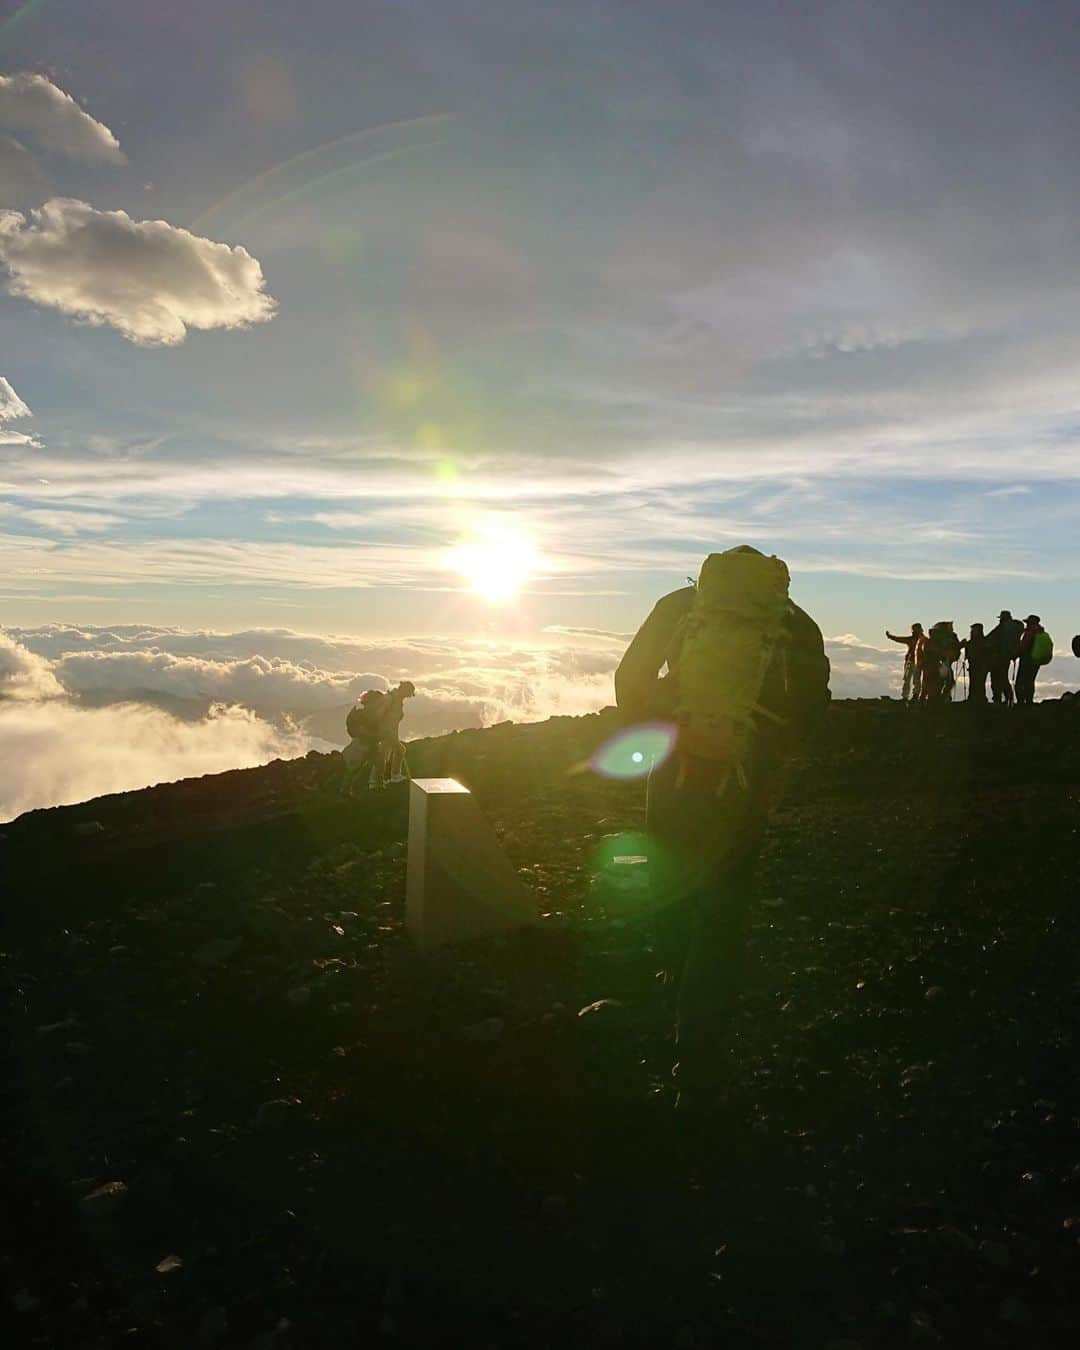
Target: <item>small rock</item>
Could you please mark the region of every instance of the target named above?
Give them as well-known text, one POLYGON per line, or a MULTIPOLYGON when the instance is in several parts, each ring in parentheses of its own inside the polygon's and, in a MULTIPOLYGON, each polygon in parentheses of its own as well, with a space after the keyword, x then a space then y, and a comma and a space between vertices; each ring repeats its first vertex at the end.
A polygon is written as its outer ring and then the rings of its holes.
POLYGON ((1000 1269, 1006 1268, 1012 1263, 1009 1248, 1003 1243, 985 1240, 979 1244, 978 1251, 980 1258, 988 1264, 1000 1269))
POLYGON ((927 1313, 920 1311, 913 1311, 908 1318, 908 1331, 909 1339, 915 1342, 938 1341, 940 1336, 931 1318, 927 1313))
POLYGON ((945 991, 943 987, 934 985, 930 987, 925 991, 924 997, 925 1001, 934 1002, 945 999, 945 991))
POLYGON ((96 820, 77 822, 74 826, 74 833, 81 837, 88 837, 104 833, 104 827, 100 821, 96 820))
POLYGON ((196 950, 193 954, 193 959, 198 966, 208 968, 221 963, 229 959, 238 951, 242 944, 242 938, 221 938, 213 939, 196 950))
POLYGON ((496 1017, 490 1017, 464 1028, 462 1034, 468 1039, 479 1042, 492 1042, 500 1038, 505 1028, 503 1019, 496 1017))
POLYGON ((44 1037, 61 1030, 69 1030, 75 1028, 78 1024, 78 1020, 73 1014, 69 1014, 68 1017, 62 1020, 40 1026, 36 1030, 37 1037, 44 1037))
POLYGON ((1000 1303, 999 1314, 1000 1320, 1015 1325, 1022 1325, 1031 1321, 1031 1310, 1023 1301, 1015 1297, 1008 1297, 1000 1303))
POLYGON ((606 1009, 620 1009, 624 1006, 621 1001, 609 998, 602 998, 579 1009, 578 1017, 585 1017, 597 1014, 603 1014, 606 1009))
POLYGON ((156 1272, 160 1274, 170 1274, 182 1268, 183 1264, 183 1259, 174 1253, 170 1253, 160 1260, 155 1267, 156 1272))
POLYGON ((16 1312, 23 1314, 35 1311, 40 1305, 40 1299, 24 1287, 15 1294, 12 1301, 16 1312))
POLYGON ((301 1104, 299 1098, 275 1099, 266 1101, 258 1107, 254 1121, 255 1129, 260 1132, 268 1132, 281 1129, 288 1123, 294 1112, 301 1104))
POLYGON ((106 1183, 82 1198, 79 1203, 79 1207, 84 1216, 95 1219, 111 1217, 127 1199, 128 1189, 125 1183, 117 1180, 106 1183))
POLYGON ((784 899, 780 898, 773 898, 769 899, 763 899, 761 902, 762 907, 771 910, 776 910, 783 907, 786 903, 784 899))
POLYGON ((304 1006, 310 1001, 312 992, 309 986, 298 986, 288 991, 286 996, 289 1002, 296 1006, 304 1006))

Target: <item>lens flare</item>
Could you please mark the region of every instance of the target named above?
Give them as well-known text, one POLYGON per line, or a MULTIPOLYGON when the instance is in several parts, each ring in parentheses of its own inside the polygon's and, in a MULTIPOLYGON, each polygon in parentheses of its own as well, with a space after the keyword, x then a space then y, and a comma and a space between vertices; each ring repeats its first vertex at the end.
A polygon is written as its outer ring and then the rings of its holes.
POLYGON ((589 762, 593 771, 603 777, 619 780, 630 780, 644 776, 668 758, 675 744, 676 728, 672 723, 653 722, 633 726, 618 733, 603 744, 594 754, 589 762))

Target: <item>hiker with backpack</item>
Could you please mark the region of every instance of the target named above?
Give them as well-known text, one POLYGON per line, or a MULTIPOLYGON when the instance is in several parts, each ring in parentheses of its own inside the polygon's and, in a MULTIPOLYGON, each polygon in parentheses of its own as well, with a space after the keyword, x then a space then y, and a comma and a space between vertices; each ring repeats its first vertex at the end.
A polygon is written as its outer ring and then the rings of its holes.
POLYGON ((1042 626, 1040 616, 1028 615, 1019 642, 1019 660, 1015 686, 1017 705, 1026 706, 1033 704, 1036 679, 1040 668, 1051 660, 1053 655, 1053 645, 1051 637, 1042 626))
POLYGON ((755 896, 756 870, 770 814, 781 800, 789 770, 807 734, 827 707, 829 667, 819 626, 788 597, 789 575, 784 561, 744 545, 706 558, 696 584, 663 596, 632 640, 615 674, 616 705, 633 722, 663 719, 675 726, 674 750, 649 774, 647 806, 650 879, 661 959, 667 972, 678 978, 676 1041, 679 1108, 713 1102, 729 1076, 736 1003, 742 984, 748 920, 755 896))
POLYGON ((1013 618, 1010 611, 1005 610, 1000 613, 998 623, 987 636, 990 665, 991 695, 993 703, 1011 706, 1014 701, 1014 693, 1009 677, 1009 665, 1019 657, 1021 636, 1024 626, 1020 621, 1013 618))
POLYGON ((399 729, 404 713, 404 700, 415 695, 415 686, 409 681, 405 681, 392 691, 369 689, 363 693, 346 718, 346 729, 351 739, 343 752, 346 768, 342 791, 349 796, 358 788, 383 787, 390 778, 408 776, 404 749, 400 742, 399 729))
POLYGON ((902 700, 906 702, 918 702, 920 695, 920 672, 915 664, 915 649, 923 634, 923 626, 918 623, 912 623, 910 636, 897 636, 886 630, 884 635, 892 641, 904 645, 906 649, 904 660, 903 673, 902 700))
POLYGON ((968 677, 967 701, 978 704, 987 703, 986 684, 989 671, 990 646, 981 623, 971 623, 968 637, 959 643, 966 662, 968 677))
POLYGON ((955 632, 952 621, 941 621, 935 624, 916 646, 915 660, 921 674, 920 703, 936 703, 948 700, 955 685, 953 666, 961 654, 960 642, 955 632))

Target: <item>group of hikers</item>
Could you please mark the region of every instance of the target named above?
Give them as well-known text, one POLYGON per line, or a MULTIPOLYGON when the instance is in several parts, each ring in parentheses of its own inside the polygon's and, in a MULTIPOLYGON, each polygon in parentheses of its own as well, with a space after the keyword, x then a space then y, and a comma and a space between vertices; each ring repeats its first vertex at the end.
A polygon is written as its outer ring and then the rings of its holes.
POLYGON ((937 622, 926 632, 920 623, 912 623, 910 635, 896 635, 886 630, 887 638, 906 647, 903 674, 902 698, 905 702, 934 703, 952 699, 957 683, 955 666, 960 661, 967 680, 967 701, 977 704, 987 704, 987 680, 990 684, 990 702, 1006 705, 1032 705, 1038 673, 1053 658, 1053 642, 1037 614, 1029 614, 1023 622, 1014 618, 1009 610, 1002 610, 997 625, 987 634, 982 623, 971 623, 968 638, 959 639, 950 620, 937 622), (1010 669, 1016 672, 1010 680, 1010 669))

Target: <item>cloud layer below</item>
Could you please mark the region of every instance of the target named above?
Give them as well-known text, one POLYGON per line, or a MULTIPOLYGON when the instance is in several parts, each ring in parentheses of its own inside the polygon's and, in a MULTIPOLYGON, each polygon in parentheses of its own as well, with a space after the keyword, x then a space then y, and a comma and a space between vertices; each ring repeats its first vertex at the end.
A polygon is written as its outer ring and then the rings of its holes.
MULTIPOLYGON (((520 643, 431 638, 371 640, 270 628, 224 633, 131 625, 107 628, 50 625, 0 632, 0 758, 7 768, 0 790, 0 819, 36 807, 69 802, 165 780, 252 765, 344 743, 344 712, 362 690, 412 678, 418 688, 401 729, 408 739, 490 724, 588 713, 613 702, 612 676, 629 636, 597 629, 554 628, 535 641, 520 643)), ((834 697, 878 697, 899 691, 902 649, 872 647, 849 634, 827 639, 834 697)), ((1040 695, 1051 698, 1077 683, 1075 661, 1063 653, 1040 682, 1040 695)))

